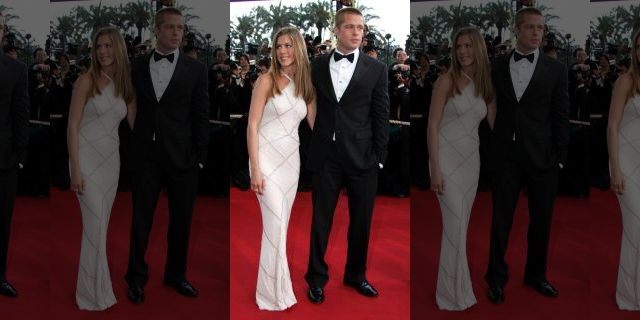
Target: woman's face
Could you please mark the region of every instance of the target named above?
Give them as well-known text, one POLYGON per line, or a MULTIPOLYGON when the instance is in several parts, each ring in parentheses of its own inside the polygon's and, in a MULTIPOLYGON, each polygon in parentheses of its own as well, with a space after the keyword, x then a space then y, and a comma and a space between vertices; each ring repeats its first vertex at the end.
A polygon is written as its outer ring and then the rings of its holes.
POLYGON ((99 64, 103 68, 113 65, 115 61, 113 46, 111 39, 108 35, 101 35, 97 40, 96 46, 95 48, 99 64))
POLYGON ((461 67, 467 67, 472 65, 475 63, 475 59, 473 49, 473 45, 471 39, 468 35, 462 35, 458 37, 455 46, 455 52, 456 58, 461 67))
POLYGON ((239 62, 240 66, 244 68, 245 67, 249 66, 249 62, 247 58, 245 56, 241 56, 239 59, 239 62))
POLYGON ((276 54, 278 62, 282 68, 291 66, 295 64, 295 56, 294 51, 293 42, 290 36, 286 35, 282 35, 277 38, 276 43, 276 54))

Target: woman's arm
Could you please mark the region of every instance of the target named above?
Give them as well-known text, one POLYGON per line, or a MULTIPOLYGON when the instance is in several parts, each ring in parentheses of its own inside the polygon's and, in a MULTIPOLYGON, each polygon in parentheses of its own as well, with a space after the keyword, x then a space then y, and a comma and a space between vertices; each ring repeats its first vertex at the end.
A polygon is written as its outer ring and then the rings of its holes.
POLYGON ((268 94, 271 88, 271 80, 270 75, 261 75, 256 81, 252 94, 248 119, 247 134, 247 142, 251 173, 251 186, 252 190, 261 195, 263 193, 265 186, 265 182, 260 169, 258 155, 258 131, 263 114, 263 111, 268 98, 268 94))
POLYGON ((442 195, 445 188, 439 163, 439 150, 438 146, 439 126, 447 99, 447 95, 450 89, 453 84, 451 75, 447 73, 440 76, 435 83, 430 106, 427 130, 427 138, 429 157, 431 172, 431 184, 433 191, 441 195, 442 195))
POLYGON ((313 130, 316 116, 317 112, 317 101, 315 97, 307 106, 307 114, 306 118, 309 125, 312 130, 313 130))
POLYGON ((619 126, 623 115, 624 107, 627 99, 627 93, 630 89, 632 84, 630 76, 627 74, 623 74, 616 82, 613 90, 608 119, 607 136, 607 143, 608 147, 611 172, 611 187, 613 191, 619 194, 622 194, 624 190, 624 182, 620 168, 618 155, 619 133, 619 126))
POLYGON ((495 121, 497 105, 496 107, 496 99, 494 96, 494 98, 487 106, 487 120, 491 129, 493 130, 495 121))
POLYGON ((134 127, 137 110, 137 102, 135 98, 131 101, 131 102, 127 104, 127 121, 132 131, 134 127))
POLYGON ((91 86, 91 77, 87 74, 85 74, 80 76, 74 85, 70 106, 68 122, 67 135, 68 150, 70 165, 71 186, 72 190, 80 194, 82 194, 84 190, 84 183, 80 168, 78 151, 79 147, 78 138, 78 132, 83 113, 84 108, 87 101, 88 94, 91 86))

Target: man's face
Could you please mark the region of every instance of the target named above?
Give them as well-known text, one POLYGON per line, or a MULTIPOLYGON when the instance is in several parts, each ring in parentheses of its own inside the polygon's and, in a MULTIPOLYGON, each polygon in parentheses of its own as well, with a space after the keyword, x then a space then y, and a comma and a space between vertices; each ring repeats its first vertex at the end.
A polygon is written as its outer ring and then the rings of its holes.
POLYGON ((585 51, 583 50, 579 50, 576 54, 576 59, 577 63, 582 64, 586 61, 587 57, 587 55, 585 51))
POLYGON ((514 29, 517 37, 517 42, 520 49, 526 51, 526 53, 536 50, 540 47, 544 33, 544 20, 542 16, 535 14, 528 13, 523 15, 522 23, 514 29))
POLYGON ((363 18, 361 15, 350 13, 344 13, 344 20, 340 26, 334 27, 334 32, 337 38, 338 48, 341 51, 350 52, 359 48, 362 41, 364 30, 364 23, 363 18))
POLYGON ((224 51, 221 50, 216 53, 216 61, 219 63, 224 63, 226 61, 227 57, 227 56, 225 51, 224 51))
POLYGON ((165 13, 163 16, 163 23, 154 29, 158 42, 156 47, 165 53, 173 51, 179 47, 182 42, 184 34, 184 25, 182 16, 171 13, 165 13))
POLYGON ((407 58, 407 55, 405 51, 401 50, 396 53, 396 61, 400 64, 404 64, 407 58))
POLYGON ((36 61, 39 63, 44 63, 46 61, 47 57, 46 52, 43 50, 39 50, 36 55, 36 61))

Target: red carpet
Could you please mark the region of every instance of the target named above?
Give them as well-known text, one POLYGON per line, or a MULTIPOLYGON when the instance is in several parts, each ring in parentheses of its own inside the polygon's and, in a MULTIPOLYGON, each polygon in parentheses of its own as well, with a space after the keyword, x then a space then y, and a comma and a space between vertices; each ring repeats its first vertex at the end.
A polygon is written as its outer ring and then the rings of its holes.
POLYGON ((107 247, 114 292, 118 301, 115 306, 103 312, 78 311, 75 304, 75 289, 80 249, 81 229, 81 218, 78 204, 72 192, 51 191, 51 200, 40 200, 20 197, 15 211, 9 261, 8 277, 21 293, 17 300, 0 297, 0 307, 3 319, 199 319, 209 318, 213 309, 222 319, 229 316, 228 284, 228 199, 217 199, 198 196, 192 226, 187 277, 200 292, 200 296, 195 299, 186 298, 161 283, 166 251, 166 233, 168 221, 167 199, 163 195, 159 202, 150 238, 147 259, 150 270, 150 279, 145 289, 146 297, 145 302, 135 306, 127 300, 127 288, 124 278, 127 265, 131 216, 130 193, 121 193, 117 195, 110 221, 107 247))
POLYGON ((468 233, 468 258, 474 290, 478 304, 463 312, 439 311, 435 303, 435 293, 441 234, 441 218, 438 203, 434 193, 412 190, 411 215, 411 271, 411 314, 414 319, 568 319, 638 319, 638 313, 619 311, 615 303, 615 290, 621 234, 621 220, 617 200, 611 192, 604 192, 593 189, 589 200, 558 197, 551 232, 547 277, 560 292, 559 297, 554 299, 544 297, 522 284, 526 251, 526 233, 528 221, 526 197, 522 196, 517 209, 506 258, 510 268, 510 280, 505 288, 505 302, 501 305, 493 305, 486 296, 487 286, 483 277, 487 267, 491 213, 491 194, 486 192, 478 194, 471 217, 468 233))
POLYGON ((307 285, 304 278, 308 261, 309 239, 311 220, 311 196, 309 192, 298 193, 293 209, 288 230, 288 255, 294 290, 298 303, 285 312, 259 311, 255 302, 255 293, 260 245, 261 227, 261 219, 258 203, 253 193, 231 189, 231 319, 355 319, 409 319, 409 200, 384 197, 377 197, 373 220, 369 253, 367 277, 380 292, 380 296, 372 299, 361 296, 355 290, 341 284, 346 255, 346 240, 348 217, 346 197, 342 196, 337 208, 326 257, 329 268, 329 282, 325 288, 326 300, 322 305, 315 305, 308 301, 306 295, 307 285))

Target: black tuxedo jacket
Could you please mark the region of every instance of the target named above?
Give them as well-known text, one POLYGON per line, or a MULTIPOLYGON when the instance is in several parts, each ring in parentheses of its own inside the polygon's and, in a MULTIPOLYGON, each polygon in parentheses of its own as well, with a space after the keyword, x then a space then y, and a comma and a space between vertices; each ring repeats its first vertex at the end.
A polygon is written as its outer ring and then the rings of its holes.
POLYGON ((156 97, 149 68, 150 54, 139 57, 132 64, 132 77, 137 97, 137 112, 131 140, 131 149, 130 153, 132 170, 144 165, 145 156, 153 152, 153 136, 167 159, 159 159, 178 169, 191 169, 199 163, 204 163, 207 155, 209 132, 209 102, 207 82, 207 69, 205 65, 187 56, 181 52, 178 56, 177 64, 172 77, 160 101, 156 97))
POLYGON ((515 132, 515 143, 517 155, 533 168, 544 170, 557 167, 559 163, 566 163, 569 138, 569 101, 567 85, 567 69, 565 65, 553 59, 547 57, 539 50, 539 57, 529 84, 518 103, 513 86, 509 65, 511 54, 498 57, 492 63, 492 77, 496 90, 497 110, 493 134, 494 164, 498 170, 504 161, 509 148, 504 148, 512 141, 515 132))
POLYGON ((29 130, 29 103, 27 73, 27 69, 26 65, 8 57, 0 50, 0 170, 5 170, 17 168, 19 163, 25 163, 28 146, 29 130))
POLYGON ((329 67, 329 61, 332 57, 332 53, 315 58, 312 62, 312 81, 316 91, 317 99, 317 112, 310 147, 307 166, 312 171, 321 169, 329 151, 334 132, 339 159, 346 171, 355 172, 372 169, 385 161, 389 134, 389 102, 387 69, 385 65, 360 51, 358 60, 352 78, 339 102, 336 97, 331 78, 329 67))

